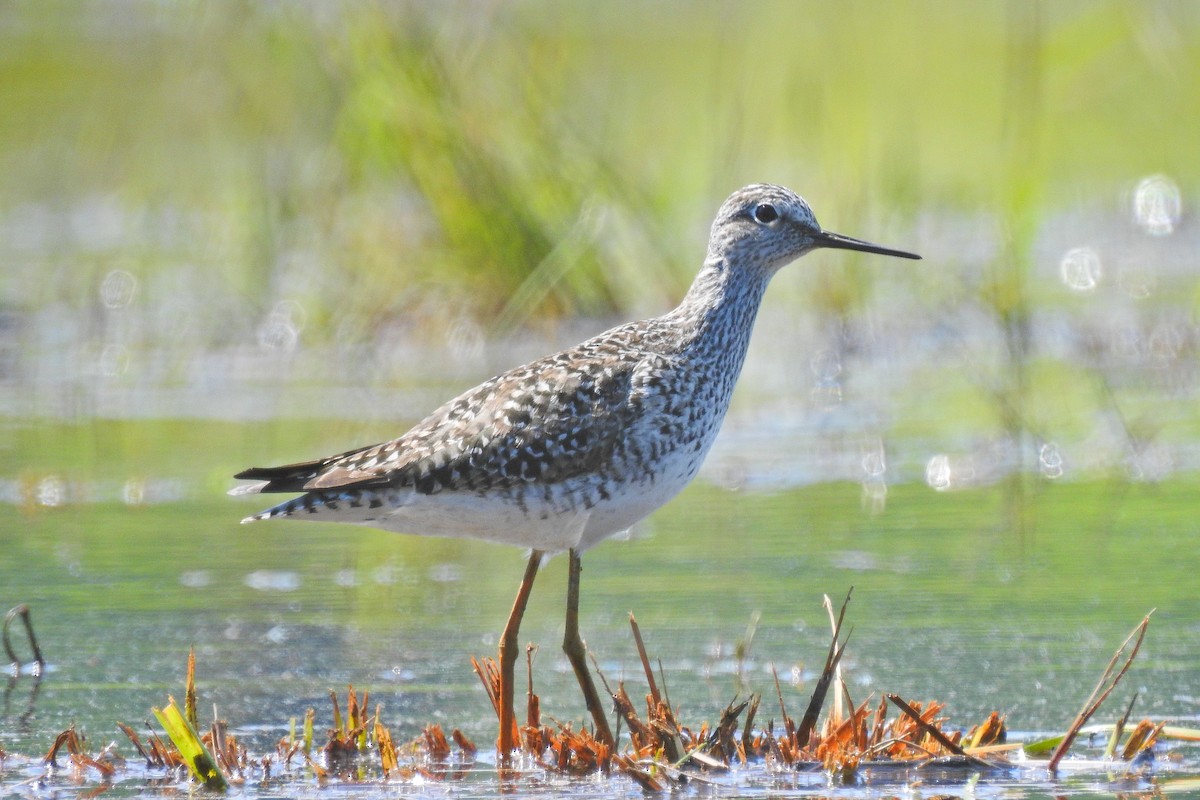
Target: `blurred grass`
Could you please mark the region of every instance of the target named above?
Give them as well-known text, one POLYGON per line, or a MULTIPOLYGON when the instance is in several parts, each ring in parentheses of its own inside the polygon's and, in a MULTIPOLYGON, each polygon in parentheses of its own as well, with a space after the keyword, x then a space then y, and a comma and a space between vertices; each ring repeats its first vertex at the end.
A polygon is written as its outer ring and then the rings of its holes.
MULTIPOLYGON (((790 183, 813 197, 822 216, 886 239, 927 211, 998 212, 1019 254, 1047 216, 1152 171, 1194 186, 1200 159, 1192 142, 1199 104, 1196 6, 1164 3, 951 4, 923 2, 847 6, 843 3, 483 4, 457 8, 411 3, 184 4, 8 3, 0 13, 0 158, 8 178, 0 189, 0 213, 39 203, 77 218, 41 255, 62 279, 3 285, 6 302, 83 304, 117 254, 143 279, 180 259, 193 260, 255 307, 284 298, 304 303, 312 336, 363 336, 403 310, 458 307, 509 327, 543 315, 659 309, 678 293, 702 254, 702 222, 729 189, 754 179, 790 183), (109 241, 86 233, 88 202, 122 208, 126 235, 109 241)), ((981 290, 1003 315, 1022 294, 1003 259, 997 277, 981 290)), ((842 308, 866 280, 852 272, 818 294, 818 302, 842 308)))
MULTIPOLYGON (((808 196, 829 228, 921 251, 927 261, 900 276, 849 254, 829 254, 781 274, 768 300, 814 321, 809 341, 781 331, 794 348, 757 336, 755 347, 787 351, 772 359, 788 399, 812 388, 793 374, 793 351, 834 353, 839 374, 859 381, 848 401, 884 405, 878 435, 1013 441, 1025 460, 1046 439, 1082 440, 1116 418, 1130 441, 1193 440, 1200 418, 1179 401, 1195 397, 1198 289, 1193 269, 1157 269, 1165 245, 1188 230, 1200 159, 1192 140, 1200 113, 1200 9, 1189 4, 1096 2, 1016 3, 488 3, 458 6, 415 3, 49 3, 0 5, 0 317, 0 396, 35 398, 0 408, 49 417, 133 416, 289 408, 278 397, 295 384, 459 388, 545 348, 471 360, 472 348, 516 329, 548 327, 573 317, 657 314, 676 301, 701 258, 712 210, 732 188, 754 180, 785 182, 808 196), (1131 186, 1155 172, 1180 185, 1186 206, 1178 236, 1154 239, 1128 222, 1131 186), (1053 276, 1063 248, 1107 228, 1104 284, 1092 294, 1070 293, 1053 276), (124 307, 105 306, 105 280, 128 272, 135 297, 124 307), (1121 269, 1145 270, 1156 283, 1145 297, 1118 291, 1121 269), (177 408, 144 399, 162 386, 198 399, 177 408), (874 363, 907 358, 890 388, 874 363), (1059 338, 1037 342, 1038 319, 1059 338), (463 374, 444 375, 445 361, 461 362, 463 374)), ((155 435, 192 439, 185 429, 110 432, 98 423, 79 435, 99 453, 153 447, 155 435)), ((421 415, 429 407, 378 405, 377 415, 421 415)), ((355 415, 326 400, 299 412, 355 415)), ((333 450, 360 439, 361 427, 332 438, 333 450)), ((292 440, 284 458, 318 452, 292 440)), ((245 463, 262 459, 262 447, 245 446, 245 463)))

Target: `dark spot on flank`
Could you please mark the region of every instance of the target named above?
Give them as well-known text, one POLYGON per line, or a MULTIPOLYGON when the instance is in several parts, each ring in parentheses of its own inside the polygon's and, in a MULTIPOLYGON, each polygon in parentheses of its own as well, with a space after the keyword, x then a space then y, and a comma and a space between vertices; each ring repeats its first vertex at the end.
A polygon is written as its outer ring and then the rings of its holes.
MULTIPOLYGON (((426 479, 433 481, 436 487, 433 491, 439 491, 444 488, 455 486, 456 470, 447 464, 443 464, 427 471, 426 479)), ((418 491, 420 491, 420 486, 418 486, 418 491)))
POLYGON ((524 467, 521 471, 524 477, 535 479, 540 476, 543 464, 542 460, 528 452, 524 452, 517 458, 524 467))

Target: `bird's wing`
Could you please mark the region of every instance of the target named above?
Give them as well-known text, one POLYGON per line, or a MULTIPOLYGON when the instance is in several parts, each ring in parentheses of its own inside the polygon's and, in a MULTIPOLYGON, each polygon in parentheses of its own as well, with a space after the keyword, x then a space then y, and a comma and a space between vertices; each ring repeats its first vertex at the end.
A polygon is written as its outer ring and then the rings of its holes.
POLYGON ((286 467, 248 470, 238 476, 269 481, 263 491, 316 491, 356 487, 413 487, 424 495, 449 490, 479 491, 531 483, 551 484, 599 469, 608 462, 639 413, 638 406, 657 396, 649 382, 653 357, 633 357, 614 345, 586 344, 502 374, 450 401, 398 439, 331 457, 286 467))

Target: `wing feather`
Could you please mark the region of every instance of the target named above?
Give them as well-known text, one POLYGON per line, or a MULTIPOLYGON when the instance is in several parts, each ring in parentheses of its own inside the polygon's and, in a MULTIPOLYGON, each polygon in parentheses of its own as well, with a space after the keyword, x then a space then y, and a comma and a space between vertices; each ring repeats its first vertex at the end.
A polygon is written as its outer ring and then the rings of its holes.
POLYGON ((653 424, 652 404, 664 402, 655 379, 667 356, 646 351, 642 323, 629 323, 567 350, 496 376, 446 403, 399 438, 324 458, 282 466, 249 468, 235 477, 260 482, 238 488, 242 492, 326 492, 339 489, 412 487, 424 495, 447 490, 476 492, 535 484, 543 486, 614 468, 635 424, 653 424))
MULTIPOLYGON (((638 379, 641 360, 609 338, 593 341, 503 374, 451 400, 400 438, 323 460, 297 465, 294 473, 286 473, 290 487, 301 477, 307 478, 295 491, 315 491, 374 486, 413 487, 425 495, 448 490, 480 491, 532 483, 555 483, 595 471, 611 461, 644 396, 638 379)), ((271 479, 269 471, 246 472, 245 476, 271 479)))

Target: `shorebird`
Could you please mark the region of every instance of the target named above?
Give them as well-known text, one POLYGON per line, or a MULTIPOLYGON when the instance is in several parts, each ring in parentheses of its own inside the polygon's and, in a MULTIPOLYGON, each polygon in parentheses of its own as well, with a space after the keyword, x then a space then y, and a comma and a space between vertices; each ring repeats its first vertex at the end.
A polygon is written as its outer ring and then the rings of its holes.
POLYGON ((695 477, 719 430, 747 352, 754 321, 769 280, 780 268, 817 248, 834 248, 915 259, 920 256, 822 230, 805 199, 779 185, 755 184, 736 191, 721 206, 714 221, 703 266, 679 306, 660 317, 621 325, 575 346, 505 372, 447 402, 399 438, 302 463, 244 470, 235 477, 257 481, 230 493, 303 493, 242 522, 283 518, 357 523, 398 532, 503 542, 531 549, 526 569, 498 648, 500 673, 498 749, 502 765, 509 762, 514 741, 513 676, 519 628, 531 588, 544 556, 566 551, 569 559, 564 648, 577 677, 598 738, 613 746, 613 738, 588 667, 578 625, 580 554, 603 540, 632 526, 671 499, 695 477))

